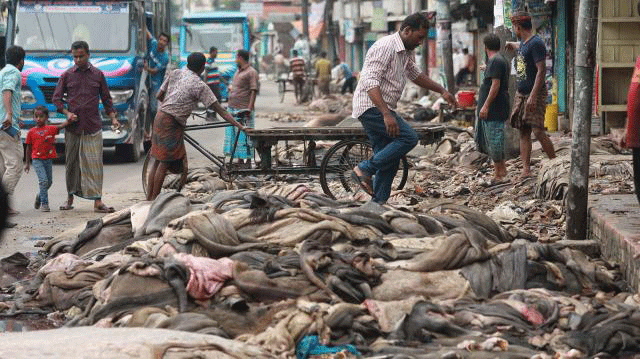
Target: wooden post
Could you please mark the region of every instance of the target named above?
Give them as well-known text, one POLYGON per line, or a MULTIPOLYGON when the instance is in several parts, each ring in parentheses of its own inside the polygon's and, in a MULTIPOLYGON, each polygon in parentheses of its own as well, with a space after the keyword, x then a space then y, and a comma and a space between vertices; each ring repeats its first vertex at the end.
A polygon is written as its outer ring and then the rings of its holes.
POLYGON ((446 79, 446 87, 449 92, 454 93, 455 91, 455 80, 453 72, 452 45, 451 22, 450 9, 449 0, 437 0, 437 37, 438 45, 441 51, 444 71, 446 79))
POLYGON ((566 210, 567 214, 566 237, 571 240, 582 240, 587 238, 588 218, 588 185, 590 152, 593 82, 593 76, 595 57, 595 44, 597 29, 597 0, 580 0, 579 8, 578 31, 576 45, 574 95, 575 93, 574 116, 572 130, 572 143, 571 162, 566 210))

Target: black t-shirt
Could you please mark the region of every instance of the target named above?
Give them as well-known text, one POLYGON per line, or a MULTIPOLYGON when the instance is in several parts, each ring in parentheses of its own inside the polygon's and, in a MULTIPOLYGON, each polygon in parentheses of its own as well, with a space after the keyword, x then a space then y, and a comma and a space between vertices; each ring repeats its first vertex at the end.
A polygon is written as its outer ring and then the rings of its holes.
POLYGON ((509 65, 505 58, 499 54, 497 54, 488 61, 484 74, 484 78, 479 91, 479 97, 477 109, 479 111, 484 104, 488 96, 492 83, 493 79, 500 79, 500 87, 496 97, 490 106, 488 116, 486 120, 495 121, 504 121, 508 118, 510 110, 508 89, 509 75, 509 65))
POLYGON ((542 39, 536 35, 534 35, 526 42, 521 42, 517 55, 515 59, 516 63, 517 89, 521 94, 528 95, 531 91, 534 85, 537 72, 536 63, 545 60, 546 54, 546 48, 542 39))

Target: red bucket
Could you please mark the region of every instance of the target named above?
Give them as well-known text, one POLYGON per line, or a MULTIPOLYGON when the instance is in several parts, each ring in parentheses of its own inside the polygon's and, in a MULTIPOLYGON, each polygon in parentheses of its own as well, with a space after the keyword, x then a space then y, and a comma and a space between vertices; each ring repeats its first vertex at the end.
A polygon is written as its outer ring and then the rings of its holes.
POLYGON ((465 107, 473 107, 475 102, 475 92, 473 91, 459 91, 457 94, 457 99, 460 106, 465 107))

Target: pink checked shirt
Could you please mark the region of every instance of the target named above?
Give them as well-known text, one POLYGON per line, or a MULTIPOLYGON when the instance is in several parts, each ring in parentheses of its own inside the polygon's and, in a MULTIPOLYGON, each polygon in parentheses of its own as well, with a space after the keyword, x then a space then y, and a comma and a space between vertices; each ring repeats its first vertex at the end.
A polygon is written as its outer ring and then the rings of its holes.
POLYGON ((374 87, 379 87, 384 100, 390 109, 395 109, 406 83, 407 78, 413 81, 420 75, 421 71, 416 64, 414 52, 406 50, 398 32, 384 37, 375 42, 372 47, 368 50, 358 84, 353 97, 353 117, 357 118, 370 108, 375 107, 367 92, 374 87))

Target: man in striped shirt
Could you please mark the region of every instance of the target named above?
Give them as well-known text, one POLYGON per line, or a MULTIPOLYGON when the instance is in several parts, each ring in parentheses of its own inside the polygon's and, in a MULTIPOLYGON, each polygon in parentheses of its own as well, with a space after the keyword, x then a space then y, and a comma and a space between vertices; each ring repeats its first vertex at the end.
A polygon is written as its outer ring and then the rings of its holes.
POLYGON ((209 51, 209 58, 207 59, 205 67, 206 71, 206 83, 212 91, 216 97, 218 101, 221 101, 221 96, 219 87, 220 81, 220 76, 218 67, 215 61, 217 57, 217 53, 218 51, 216 47, 212 46, 209 51))
POLYGON ((453 106, 457 106, 456 100, 451 93, 433 81, 417 67, 413 50, 422 43, 427 34, 428 26, 427 18, 419 13, 407 17, 403 22, 399 32, 384 37, 375 42, 367 52, 360 78, 353 97, 353 116, 360 120, 373 147, 374 155, 370 159, 363 161, 353 169, 352 178, 358 182, 363 189, 372 195, 372 200, 379 203, 385 203, 390 195, 392 183, 402 157, 416 145, 419 139, 417 133, 394 110, 406 83, 407 78, 423 88, 438 92, 453 106))
POLYGON ((305 82, 305 60, 301 57, 298 56, 298 51, 293 49, 292 54, 293 58, 289 61, 290 69, 293 74, 293 80, 296 103, 300 105, 300 100, 302 92, 303 87, 305 82))

